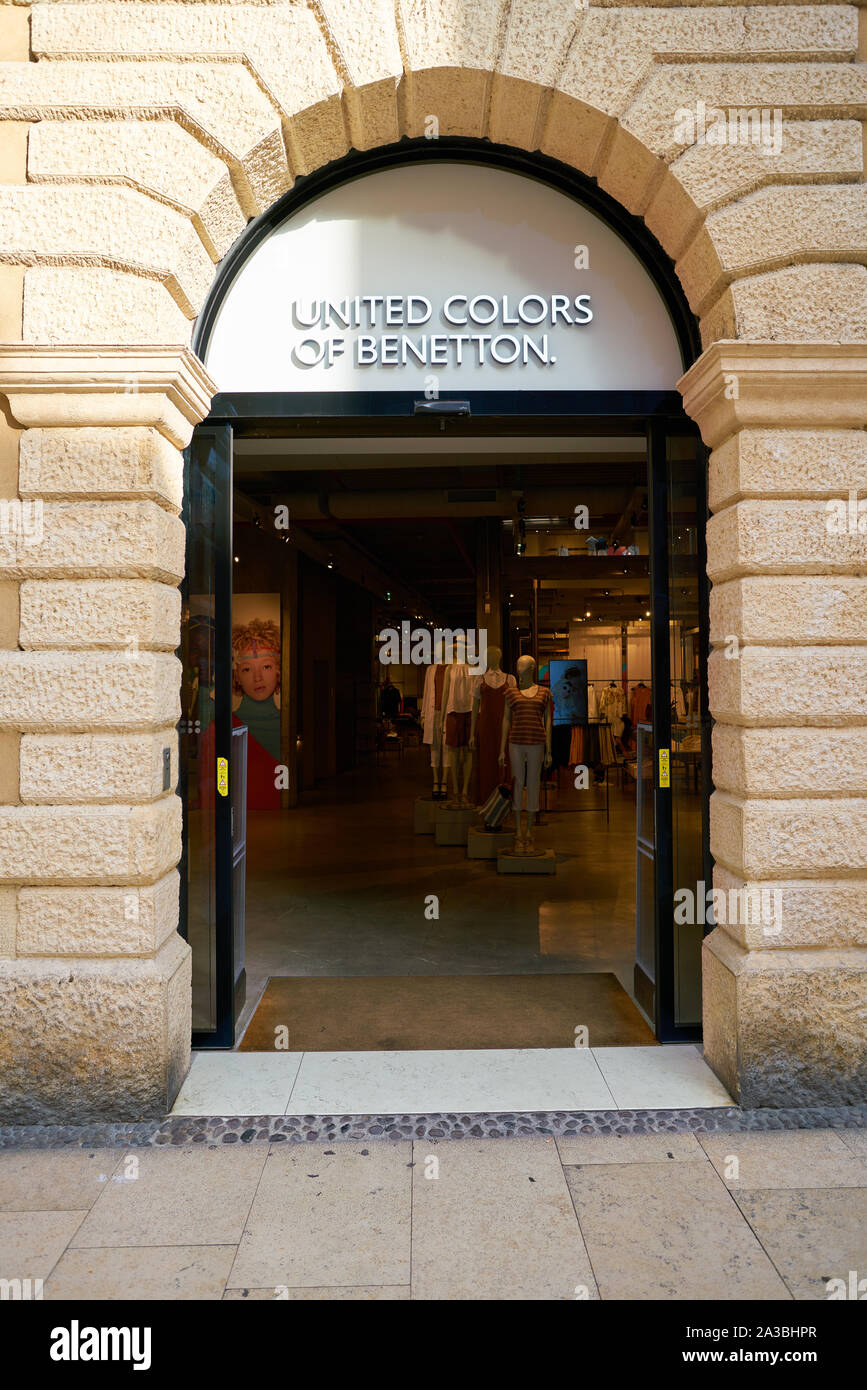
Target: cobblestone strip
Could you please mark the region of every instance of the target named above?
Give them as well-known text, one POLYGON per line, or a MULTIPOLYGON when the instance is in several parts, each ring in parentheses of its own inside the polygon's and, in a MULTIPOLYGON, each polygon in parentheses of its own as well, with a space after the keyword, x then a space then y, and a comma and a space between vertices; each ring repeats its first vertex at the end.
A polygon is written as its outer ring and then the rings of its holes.
POLYGON ((744 1110, 734 1107, 651 1110, 624 1110, 517 1113, 266 1116, 178 1116, 159 1121, 95 1123, 81 1126, 55 1125, 0 1127, 0 1149, 109 1146, 142 1147, 204 1143, 209 1144, 301 1142, 333 1142, 343 1140, 465 1139, 643 1134, 685 1132, 697 1133, 832 1128, 867 1128, 867 1105, 806 1108, 744 1110))

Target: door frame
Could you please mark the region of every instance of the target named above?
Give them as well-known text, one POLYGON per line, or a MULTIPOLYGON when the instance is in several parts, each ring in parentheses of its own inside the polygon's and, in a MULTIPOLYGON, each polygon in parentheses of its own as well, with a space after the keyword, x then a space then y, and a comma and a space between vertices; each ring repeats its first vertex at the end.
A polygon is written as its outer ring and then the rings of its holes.
MULTIPOLYGON (((527 433, 562 418, 567 433, 630 434, 643 441, 647 455, 648 479, 653 720, 655 749, 671 748, 669 613, 668 444, 672 438, 692 438, 696 445, 697 516, 706 524, 707 453, 676 392, 520 392, 474 391, 446 394, 439 399, 469 402, 469 416, 448 416, 450 431, 483 421, 487 432, 527 433)), ((349 435, 376 420, 406 425, 408 441, 442 424, 440 420, 413 414, 418 392, 398 392, 290 393, 228 393, 215 396, 210 416, 197 429, 186 455, 188 468, 192 466, 199 435, 210 438, 225 475, 218 494, 231 502, 233 441, 246 435, 285 437, 287 433, 309 434, 313 428, 349 435)), ((675 1022, 673 841, 671 788, 661 784, 658 757, 655 753, 654 783, 655 863, 655 967, 653 1025, 659 1042, 700 1041, 702 1028, 675 1022)), ((193 1033, 193 1047, 232 1047, 235 1021, 230 822, 227 817, 231 795, 218 807, 216 905, 217 1026, 212 1033, 193 1033)), ((218 635, 216 649, 217 712, 214 756, 231 758, 231 623, 232 515, 218 527, 224 553, 218 568, 218 635)), ((710 744, 707 708, 707 657, 709 653, 708 590, 704 524, 698 524, 698 544, 702 760, 702 848, 707 882, 713 882, 709 846, 710 744)), ((185 934, 187 819, 185 797, 181 935, 185 934)))

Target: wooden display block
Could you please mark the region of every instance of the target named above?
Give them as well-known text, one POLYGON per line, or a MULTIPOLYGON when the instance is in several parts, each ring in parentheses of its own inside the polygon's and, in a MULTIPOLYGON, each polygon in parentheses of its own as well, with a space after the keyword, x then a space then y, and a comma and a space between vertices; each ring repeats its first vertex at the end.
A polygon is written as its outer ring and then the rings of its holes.
POLYGON ((498 873, 507 874, 556 874, 556 857, 553 850, 547 849, 540 853, 523 855, 517 854, 510 850, 501 850, 497 856, 497 865, 498 873))
POLYGON ((435 840, 438 845, 466 845, 469 829, 480 821, 477 807, 454 807, 446 803, 440 805, 436 813, 435 828, 435 840))
POLYGON ((444 803, 431 797, 416 797, 414 805, 414 834, 433 834, 435 830, 436 812, 443 807, 444 803))
POLYGON ((471 826, 468 831, 467 838, 467 854, 470 859, 496 859, 499 851, 509 848, 514 841, 514 831, 496 831, 490 832, 476 826, 471 826))

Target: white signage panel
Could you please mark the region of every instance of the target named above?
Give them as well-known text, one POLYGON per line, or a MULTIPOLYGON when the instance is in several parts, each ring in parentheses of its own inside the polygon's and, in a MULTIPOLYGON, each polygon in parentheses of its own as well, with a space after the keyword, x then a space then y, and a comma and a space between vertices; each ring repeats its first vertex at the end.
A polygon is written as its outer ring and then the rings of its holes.
POLYGON ((672 324, 662 297, 636 255, 602 219, 562 193, 525 176, 489 167, 439 161, 384 170, 344 183, 291 216, 256 247, 236 275, 219 309, 204 361, 220 392, 359 390, 413 390, 429 397, 464 390, 672 390, 684 367, 672 324))

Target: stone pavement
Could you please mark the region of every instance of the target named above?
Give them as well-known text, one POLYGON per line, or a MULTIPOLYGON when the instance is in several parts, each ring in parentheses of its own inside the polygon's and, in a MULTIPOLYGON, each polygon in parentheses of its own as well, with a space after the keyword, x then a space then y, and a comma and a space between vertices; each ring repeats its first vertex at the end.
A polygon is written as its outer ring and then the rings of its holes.
POLYGON ((867 1130, 798 1129, 778 1132, 660 1133, 490 1140, 206 1144, 141 1148, 11 1148, 0 1151, 0 1279, 43 1279, 45 1299, 577 1299, 827 1300, 829 1279, 867 1278, 867 1130))

